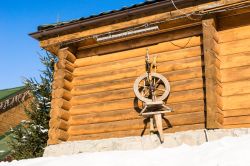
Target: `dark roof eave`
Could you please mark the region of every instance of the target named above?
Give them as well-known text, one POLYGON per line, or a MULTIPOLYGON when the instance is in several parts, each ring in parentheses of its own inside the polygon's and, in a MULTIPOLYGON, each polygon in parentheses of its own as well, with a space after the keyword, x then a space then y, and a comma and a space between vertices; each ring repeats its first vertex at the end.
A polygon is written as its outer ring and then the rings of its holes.
MULTIPOLYGON (((124 10, 118 11, 112 13, 104 14, 106 15, 97 16, 89 18, 83 20, 79 20, 74 22, 66 23, 62 25, 54 26, 54 27, 35 32, 29 34, 29 35, 38 40, 39 40, 43 37, 50 35, 57 35, 65 31, 73 31, 79 29, 80 27, 93 25, 102 22, 109 20, 113 20, 118 18, 126 16, 129 14, 147 13, 147 11, 156 10, 165 6, 168 6, 172 3, 169 1, 162 1, 150 4, 149 4, 142 6, 137 7, 124 10)), ((186 0, 176 0, 176 3, 178 3, 186 0)))

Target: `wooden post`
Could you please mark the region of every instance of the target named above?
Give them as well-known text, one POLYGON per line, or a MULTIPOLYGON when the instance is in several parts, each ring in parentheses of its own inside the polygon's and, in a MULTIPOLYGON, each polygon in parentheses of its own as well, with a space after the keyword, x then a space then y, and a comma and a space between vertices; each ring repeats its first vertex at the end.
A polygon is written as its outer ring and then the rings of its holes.
POLYGON ((76 59, 74 55, 70 52, 69 48, 63 48, 58 51, 58 61, 56 65, 55 63, 54 79, 52 87, 52 96, 51 109, 50 116, 51 118, 49 123, 50 127, 49 132, 49 137, 48 144, 57 144, 61 142, 62 141, 67 141, 68 137, 68 135, 67 131, 69 127, 68 121, 69 117, 69 111, 71 107, 70 101, 72 97, 71 92, 72 87, 71 83, 73 79, 74 63, 76 59))
POLYGON ((216 28, 215 21, 214 17, 210 19, 204 20, 202 21, 203 35, 203 48, 204 54, 205 74, 205 78, 206 98, 206 127, 211 129, 212 128, 216 128, 220 127, 216 119, 216 114, 218 109, 217 104, 217 100, 216 87, 217 83, 216 74, 216 68, 215 61, 219 54, 218 38, 218 34, 216 28))

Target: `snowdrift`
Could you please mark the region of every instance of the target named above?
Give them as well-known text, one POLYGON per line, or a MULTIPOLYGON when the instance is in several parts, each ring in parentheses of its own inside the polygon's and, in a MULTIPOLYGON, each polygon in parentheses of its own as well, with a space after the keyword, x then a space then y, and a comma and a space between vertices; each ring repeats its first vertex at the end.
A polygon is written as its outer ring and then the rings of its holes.
POLYGON ((237 137, 226 137, 218 141, 210 142, 205 143, 199 146, 194 146, 182 145, 178 147, 172 148, 164 148, 160 147, 156 149, 141 151, 143 150, 123 151, 110 151, 104 152, 86 153, 68 156, 54 157, 45 157, 18 161, 14 161, 9 163, 5 162, 0 163, 0 166, 185 166, 246 166, 250 165, 250 135, 247 135, 236 138, 237 137))

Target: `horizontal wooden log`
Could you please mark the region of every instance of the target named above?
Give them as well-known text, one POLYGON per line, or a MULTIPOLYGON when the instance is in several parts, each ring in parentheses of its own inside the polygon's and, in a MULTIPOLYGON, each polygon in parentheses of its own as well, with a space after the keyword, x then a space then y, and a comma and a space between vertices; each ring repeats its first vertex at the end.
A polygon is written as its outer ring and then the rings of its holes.
MULTIPOLYGON (((130 50, 118 52, 116 53, 108 54, 101 56, 92 56, 90 57, 77 59, 75 62, 76 67, 87 66, 89 65, 100 64, 107 62, 115 61, 124 59, 137 57, 142 56, 146 54, 146 50, 147 48, 150 50, 149 54, 154 54, 169 51, 178 50, 182 47, 180 46, 186 46, 184 45, 189 44, 185 47, 191 47, 198 46, 201 44, 200 39, 200 37, 193 37, 190 39, 191 38, 180 39, 170 42, 159 43, 159 44, 147 47, 146 47, 130 50)), ((85 54, 87 53, 82 53, 85 54)))
POLYGON ((58 98, 62 98, 68 101, 72 98, 72 96, 70 92, 71 91, 65 90, 67 89, 59 88, 61 89, 56 89, 52 90, 52 99, 58 98))
MULTIPOLYGON (((69 136, 68 142, 69 141, 87 140, 95 140, 111 138, 116 138, 132 136, 137 136, 148 135, 149 133, 149 129, 146 129, 144 132, 141 128, 140 130, 136 130, 120 131, 111 132, 94 134, 87 135, 83 135, 69 136)), ((189 125, 173 126, 172 128, 168 128, 164 130, 164 133, 172 133, 176 132, 189 130, 204 129, 205 127, 205 125, 203 124, 192 124, 194 125, 189 125)))
MULTIPOLYGON (((129 109, 133 108, 138 109, 137 102, 136 103, 137 100, 134 96, 133 98, 118 100, 106 102, 86 104, 82 105, 76 105, 71 107, 70 112, 71 115, 75 115, 98 112, 110 111, 114 110, 125 109, 129 109)), ((185 101, 200 100, 204 99, 204 94, 203 89, 194 89, 196 90, 192 90, 177 92, 170 93, 170 95, 167 101, 167 104, 174 103, 183 102, 185 101)))
MULTIPOLYGON (((100 92, 122 89, 133 87, 134 81, 135 81, 137 77, 133 77, 131 78, 121 79, 117 80, 113 80, 95 84, 92 84, 80 86, 74 86, 74 87, 71 92, 71 94, 75 96, 89 94, 100 92)), ((190 86, 186 86, 186 88, 192 89, 191 86, 195 86, 195 85, 200 86, 197 84, 200 84, 201 75, 197 75, 193 74, 195 75, 190 75, 186 80, 174 81, 170 81, 171 91, 172 92, 181 90, 183 86, 189 84, 190 86)), ((201 67, 199 72, 201 73, 202 70, 201 67)), ((191 70, 190 73, 194 72, 192 68, 192 72, 191 70)), ((177 75, 179 73, 178 71, 177 75)))
POLYGON ((68 47, 64 47, 66 48, 61 48, 59 49, 57 55, 58 53, 59 62, 60 60, 62 61, 66 60, 73 64, 75 62, 76 58, 76 57, 72 52, 72 50, 68 47))
MULTIPOLYGON (((128 120, 112 122, 101 123, 95 124, 91 124, 75 126, 70 126, 69 130, 68 131, 69 135, 77 135, 92 134, 110 132, 114 131, 118 131, 133 130, 142 129, 147 126, 147 124, 144 120, 140 119, 136 119, 132 120, 128 120)), ((204 115, 205 117, 204 112, 195 112, 191 113, 173 115, 169 115, 167 118, 166 116, 168 122, 163 124, 170 127, 173 126, 187 125, 203 123, 205 120, 204 115)))
POLYGON ((71 107, 71 103, 68 101, 61 98, 59 99, 60 98, 56 99, 53 99, 51 103, 51 107, 52 109, 55 108, 61 108, 67 110, 69 110, 71 107))
POLYGON ((72 81, 73 79, 73 74, 67 70, 63 69, 57 69, 59 70, 55 70, 54 75, 54 79, 65 79, 69 81, 72 81))
POLYGON ((249 103, 250 94, 240 94, 242 95, 226 96, 224 97, 218 96, 218 103, 217 103, 220 109, 223 110, 235 109, 250 108, 250 101, 249 103))
POLYGON ((63 88, 69 91, 71 91, 71 90, 73 87, 72 83, 66 80, 60 79, 54 79, 52 86, 52 88, 53 90, 58 89, 62 89, 63 88))
MULTIPOLYGON (((107 72, 103 72, 91 75, 85 76, 81 76, 77 77, 73 80, 73 84, 75 85, 84 84, 91 84, 99 82, 107 81, 116 79, 120 79, 138 76, 145 73, 145 65, 144 65, 132 68, 128 68, 107 72)), ((201 57, 194 57, 192 58, 188 58, 186 59, 173 61, 161 63, 158 64, 157 71, 158 73, 162 73, 169 72, 177 70, 182 70, 196 67, 200 67, 203 65, 201 59, 201 57)))
POLYGON ((69 119, 70 115, 68 110, 65 110, 61 108, 58 107, 56 108, 51 109, 50 113, 50 117, 53 118, 58 118, 62 119, 66 121, 69 119))
MULTIPOLYGON (((71 116, 68 122, 71 125, 79 125, 88 124, 99 123, 115 121, 125 120, 138 119, 142 118, 136 110, 132 109, 127 109, 123 110, 119 110, 103 112, 95 113, 90 113, 88 114, 71 116)), ((204 111, 204 101, 202 100, 195 100, 197 101, 192 101, 184 102, 176 104, 171 104, 167 105, 175 112, 165 113, 166 118, 169 115, 187 113, 193 112, 204 111)))
POLYGON ((250 66, 245 66, 241 67, 227 69, 223 69, 221 70, 217 69, 216 74, 217 79, 221 82, 223 83, 224 82, 231 82, 236 81, 245 80, 250 78, 250 66))
POLYGON ((240 81, 232 82, 222 83, 216 87, 216 89, 217 93, 221 96, 227 96, 234 95, 245 94, 250 93, 250 80, 244 80, 240 81))
POLYGON ((49 122, 49 124, 50 128, 54 128, 64 130, 62 131, 67 131, 69 126, 67 121, 64 120, 59 118, 51 118, 49 122))
POLYGON ((49 128, 48 136, 49 134, 49 139, 53 140, 53 142, 67 141, 67 140, 69 136, 69 134, 65 131, 64 130, 51 128, 50 130, 49 128))
POLYGON ((224 121, 223 125, 235 125, 246 124, 250 124, 250 117, 249 115, 245 115, 245 116, 229 117, 224 118, 223 122, 224 121))
POLYGON ((221 56, 220 55, 218 59, 216 59, 216 66, 220 69, 224 69, 237 67, 246 66, 250 66, 250 52, 244 52, 240 53, 232 54, 221 56))
POLYGON ((226 117, 233 117, 242 116, 246 116, 246 115, 250 116, 250 108, 245 108, 247 109, 238 109, 228 110, 224 110, 222 111, 225 118, 226 117))
POLYGON ((76 59, 76 55, 73 54, 71 50, 70 52, 70 48, 65 48, 67 49, 65 53, 67 55, 66 58, 69 62, 74 63, 76 59))
POLYGON ((247 26, 235 27, 237 28, 232 28, 225 30, 219 32, 219 43, 222 43, 234 41, 245 39, 246 39, 250 38, 250 30, 249 32, 250 27, 248 24, 247 26))
POLYGON ((65 59, 66 60, 59 60, 56 64, 58 69, 64 69, 68 71, 69 72, 73 72, 75 68, 73 63, 72 63, 65 59))
MULTIPOLYGON (((114 70, 119 70, 124 68, 128 68, 137 66, 141 66, 145 65, 145 55, 143 56, 121 60, 99 64, 76 68, 74 71, 74 75, 78 76, 82 76, 86 75, 93 74, 101 72, 106 72, 114 70)), ((160 53, 151 55, 152 56, 157 56, 157 63, 159 63, 167 61, 171 61, 175 60, 182 59, 199 56, 201 55, 201 50, 200 46, 196 46, 196 47, 187 48, 178 50, 160 53)), ((145 53, 145 50, 142 52, 145 53)))
POLYGON ((233 54, 245 52, 249 52, 250 50, 250 37, 249 39, 245 39, 229 42, 219 44, 220 46, 220 54, 221 56, 231 54, 233 54))
POLYGON ((240 124, 228 125, 224 125, 223 128, 227 129, 240 128, 250 128, 250 123, 246 123, 248 124, 240 124))
MULTIPOLYGON (((114 91, 105 91, 98 93, 84 95, 78 96, 74 96, 71 101, 70 101, 72 105, 84 104, 91 103, 96 103, 113 100, 123 99, 128 98, 132 98, 136 95, 134 95, 133 87, 133 83, 131 83, 129 88, 113 90, 114 91)), ((195 79, 191 79, 180 81, 170 82, 171 92, 171 93, 179 91, 183 91, 195 89, 203 88, 203 79, 201 78, 197 78, 195 79)))

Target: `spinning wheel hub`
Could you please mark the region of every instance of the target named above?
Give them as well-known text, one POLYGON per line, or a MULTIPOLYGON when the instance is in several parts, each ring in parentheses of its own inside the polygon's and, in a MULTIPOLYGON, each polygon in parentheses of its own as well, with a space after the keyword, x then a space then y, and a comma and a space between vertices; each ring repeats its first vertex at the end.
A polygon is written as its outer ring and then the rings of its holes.
POLYGON ((146 103, 151 102, 162 101, 168 97, 170 90, 170 86, 168 81, 165 77, 160 74, 156 73, 151 73, 151 79, 148 79, 148 73, 144 73, 144 74, 140 76, 135 80, 134 87, 134 91, 137 98, 142 101, 146 103))

